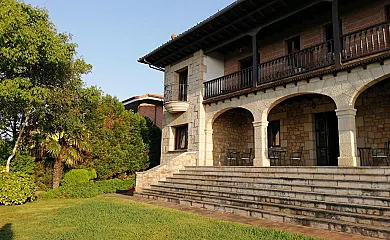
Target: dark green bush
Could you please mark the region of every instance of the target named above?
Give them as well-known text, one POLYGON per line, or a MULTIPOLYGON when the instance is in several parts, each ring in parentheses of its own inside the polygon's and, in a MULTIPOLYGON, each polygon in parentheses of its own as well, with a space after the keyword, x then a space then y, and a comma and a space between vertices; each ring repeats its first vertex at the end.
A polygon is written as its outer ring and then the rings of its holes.
POLYGON ((33 201, 35 198, 35 191, 36 187, 35 186, 33 176, 21 173, 12 173, 0 172, 0 205, 16 205, 23 204, 29 201, 33 201))
POLYGON ((87 198, 94 197, 101 194, 114 193, 120 190, 126 190, 132 187, 134 183, 134 179, 128 180, 112 179, 110 180, 99 181, 93 182, 82 182, 65 185, 63 185, 56 189, 47 192, 41 195, 41 197, 46 198, 87 198))
POLYGON ((28 151, 22 151, 17 154, 16 153, 15 159, 12 160, 10 166, 10 170, 13 172, 18 172, 27 174, 31 175, 34 174, 35 160, 35 158, 31 156, 26 152, 28 151))
POLYGON ((94 179, 97 177, 96 170, 92 169, 93 170, 81 169, 72 169, 64 175, 63 179, 61 181, 61 185, 67 185, 80 183, 89 182, 89 181, 94 179))

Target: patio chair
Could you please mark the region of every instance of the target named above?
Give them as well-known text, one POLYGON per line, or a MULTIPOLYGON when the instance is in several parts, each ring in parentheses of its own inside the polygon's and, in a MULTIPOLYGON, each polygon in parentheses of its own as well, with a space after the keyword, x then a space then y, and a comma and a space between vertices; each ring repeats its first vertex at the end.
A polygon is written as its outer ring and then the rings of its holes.
POLYGON ((277 166, 281 165, 281 162, 279 157, 279 153, 272 148, 269 148, 268 150, 268 154, 270 162, 270 165, 273 166, 277 166))
POLYGON ((241 159, 243 167, 244 166, 249 166, 250 164, 251 157, 252 153, 252 147, 251 149, 250 147, 249 152, 245 152, 241 154, 241 159))
POLYGON ((374 164, 375 166, 375 162, 383 162, 384 159, 386 163, 388 167, 389 166, 390 154, 390 142, 386 142, 384 148, 374 148, 372 151, 373 166, 374 164))
POLYGON ((290 158, 290 163, 293 167, 294 162, 297 162, 299 166, 304 166, 303 159, 302 157, 304 148, 302 145, 298 150, 291 153, 290 158))
POLYGON ((230 166, 236 166, 237 164, 238 159, 237 158, 237 152, 235 150, 229 149, 228 148, 227 155, 227 164, 230 166))

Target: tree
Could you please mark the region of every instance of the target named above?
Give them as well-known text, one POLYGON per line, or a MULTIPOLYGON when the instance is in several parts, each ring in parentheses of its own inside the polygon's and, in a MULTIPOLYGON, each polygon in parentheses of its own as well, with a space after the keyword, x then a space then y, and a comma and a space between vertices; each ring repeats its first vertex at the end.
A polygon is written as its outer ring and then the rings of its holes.
POLYGON ((11 161, 15 156, 24 139, 31 133, 44 118, 48 111, 47 107, 53 98, 48 97, 49 93, 56 89, 61 89, 68 86, 70 82, 79 81, 82 74, 88 73, 92 67, 76 56, 76 44, 71 42, 71 35, 57 33, 53 23, 49 21, 48 11, 13 0, 0 0, 0 137, 12 142, 14 146, 12 152, 7 161, 7 172, 11 161))
POLYGON ((161 142, 162 132, 160 128, 153 123, 153 121, 146 117, 145 117, 147 129, 145 133, 142 133, 144 143, 148 145, 149 149, 149 154, 150 166, 148 167, 152 168, 159 165, 160 164, 161 146, 161 142))
POLYGON ((53 170, 53 189, 58 188, 63 174, 63 169, 65 164, 71 167, 75 165, 83 160, 83 152, 88 150, 87 146, 86 135, 85 133, 74 134, 72 135, 62 132, 53 134, 47 136, 44 143, 44 148, 55 160, 53 170))
POLYGON ((142 135, 146 130, 146 122, 144 118, 139 115, 132 112, 126 111, 123 105, 119 100, 108 95, 101 97, 95 112, 90 112, 87 117, 87 121, 88 128, 91 133, 90 143, 90 147, 92 155, 90 157, 89 166, 95 168, 100 179, 106 179, 114 177, 124 173, 128 173, 132 174, 136 171, 143 170, 147 168, 149 164, 148 153, 148 146, 143 141, 142 135))

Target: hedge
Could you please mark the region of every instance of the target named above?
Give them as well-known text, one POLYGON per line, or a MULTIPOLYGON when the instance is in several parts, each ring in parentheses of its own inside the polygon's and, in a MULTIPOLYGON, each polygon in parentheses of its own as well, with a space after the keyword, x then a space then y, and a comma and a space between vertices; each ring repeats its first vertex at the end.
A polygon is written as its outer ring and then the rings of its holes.
POLYGON ((36 187, 34 183, 34 180, 32 176, 21 173, 11 173, 13 172, 8 173, 0 171, 0 205, 18 205, 23 204, 29 201, 33 201, 35 198, 35 193, 36 187))
POLYGON ((64 177, 61 181, 61 185, 67 185, 79 183, 88 182, 93 179, 97 178, 96 170, 92 169, 93 170, 81 169, 72 169, 64 175, 64 177))
POLYGON ((59 188, 49 191, 40 195, 40 197, 45 198, 87 198, 94 197, 98 195, 117 192, 119 190, 126 190, 133 187, 134 181, 133 179, 128 180, 113 179, 109 180, 100 181, 92 182, 82 182, 60 186, 59 188))

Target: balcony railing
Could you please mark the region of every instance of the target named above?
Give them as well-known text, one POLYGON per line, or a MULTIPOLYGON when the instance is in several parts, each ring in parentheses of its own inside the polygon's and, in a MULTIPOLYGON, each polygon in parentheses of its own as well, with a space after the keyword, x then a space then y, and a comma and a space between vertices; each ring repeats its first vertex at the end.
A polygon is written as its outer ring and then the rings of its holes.
POLYGON ((277 80, 283 78, 288 77, 310 71, 320 68, 328 66, 334 64, 334 60, 333 39, 319 44, 279 58, 264 63, 260 65, 260 78, 257 84, 265 83, 277 80))
POLYGON ((221 95, 232 92, 244 89, 253 86, 252 81, 252 67, 233 73, 210 81, 205 82, 204 85, 205 93, 204 91, 205 98, 208 98, 221 95))
MULTIPOLYGON (((330 40, 285 56, 263 63, 258 66, 258 74, 257 85, 262 84, 297 75, 318 69, 330 66, 335 64, 334 40, 330 40)), ((384 51, 390 49, 390 20, 370 27, 346 34, 341 37, 341 58, 342 62, 346 62, 352 60, 384 51)), ((222 95, 232 92, 247 88, 252 87, 252 68, 248 68, 204 83, 204 97, 205 99, 222 95)))
POLYGON ((384 50, 389 49, 390 45, 389 36, 390 38, 390 22, 388 21, 383 23, 379 24, 360 30, 350 33, 346 34, 342 36, 342 44, 343 48, 342 53, 342 60, 345 61, 351 60, 380 52, 384 50))
POLYGON ((164 102, 171 102, 175 101, 186 102, 187 100, 187 95, 188 85, 186 84, 171 84, 169 85, 165 85, 164 90, 164 102))

